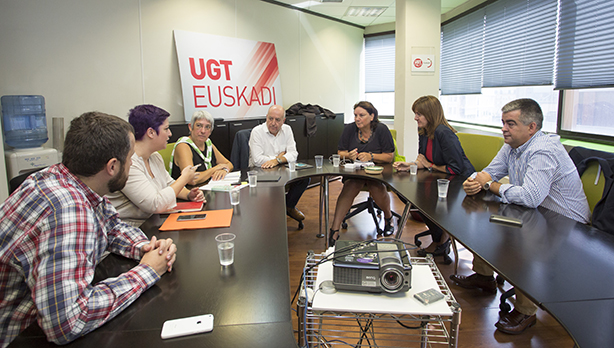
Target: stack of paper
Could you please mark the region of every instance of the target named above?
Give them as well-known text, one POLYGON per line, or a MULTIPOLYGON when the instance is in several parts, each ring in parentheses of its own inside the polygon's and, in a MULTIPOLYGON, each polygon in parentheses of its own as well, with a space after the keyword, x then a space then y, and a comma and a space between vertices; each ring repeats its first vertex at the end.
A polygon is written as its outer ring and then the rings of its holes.
POLYGON ((212 180, 207 184, 200 187, 201 190, 219 190, 223 191, 232 189, 232 185, 236 185, 240 184, 241 171, 236 171, 227 174, 223 179, 215 181, 212 180))

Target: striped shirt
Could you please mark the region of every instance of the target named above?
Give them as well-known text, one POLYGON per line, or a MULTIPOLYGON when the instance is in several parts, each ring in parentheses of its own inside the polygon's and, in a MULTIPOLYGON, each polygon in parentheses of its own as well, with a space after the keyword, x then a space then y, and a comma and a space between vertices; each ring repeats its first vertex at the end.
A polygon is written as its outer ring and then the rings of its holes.
POLYGON ((36 319, 50 342, 65 344, 95 329, 117 315, 160 278, 150 266, 141 264, 121 275, 91 285, 95 268, 107 250, 132 259, 140 259, 140 249, 148 240, 142 231, 121 222, 116 211, 106 198, 101 197, 70 172, 64 165, 58 164, 30 176, 0 207, 0 315, 0 346, 5 347, 24 329, 36 319))
POLYGON ((515 149, 505 143, 494 159, 484 170, 491 176, 492 180, 497 181, 509 174, 510 184, 501 185, 499 192, 503 203, 512 203, 534 208, 541 206, 582 223, 588 223, 590 219, 590 211, 577 169, 562 145, 559 136, 545 134, 541 131, 537 131, 526 143, 515 149))

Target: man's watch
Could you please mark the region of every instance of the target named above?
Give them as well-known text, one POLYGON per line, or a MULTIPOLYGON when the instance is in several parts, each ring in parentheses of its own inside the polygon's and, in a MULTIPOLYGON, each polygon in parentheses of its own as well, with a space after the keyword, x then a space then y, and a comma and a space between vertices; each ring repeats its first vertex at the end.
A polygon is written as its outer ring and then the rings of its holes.
POLYGON ((483 185, 483 189, 487 191, 488 191, 490 187, 493 182, 493 180, 491 180, 487 182, 483 185))
POLYGON ((278 163, 278 164, 282 164, 282 162, 280 158, 278 157, 276 157, 276 159, 278 163))

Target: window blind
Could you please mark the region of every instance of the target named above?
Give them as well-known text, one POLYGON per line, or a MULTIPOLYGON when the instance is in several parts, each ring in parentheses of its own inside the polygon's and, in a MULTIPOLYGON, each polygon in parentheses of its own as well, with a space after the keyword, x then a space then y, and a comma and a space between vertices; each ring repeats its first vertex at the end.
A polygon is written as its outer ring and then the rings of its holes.
POLYGON ((441 57, 440 86, 442 95, 467 94, 481 94, 482 73, 483 31, 483 25, 484 11, 481 9, 443 26, 441 38, 441 57))
POLYGON ((557 0, 500 0, 485 7, 483 82, 483 87, 498 87, 544 85, 553 85, 554 65, 554 57, 556 37, 557 0))
POLYGON ((365 92, 369 93, 376 92, 394 92, 395 82, 395 34, 384 35, 365 38, 365 92))
POLYGON ((610 0, 561 0, 560 11, 559 37, 557 42, 556 77, 555 88, 560 89, 570 89, 614 86, 614 2, 610 0))

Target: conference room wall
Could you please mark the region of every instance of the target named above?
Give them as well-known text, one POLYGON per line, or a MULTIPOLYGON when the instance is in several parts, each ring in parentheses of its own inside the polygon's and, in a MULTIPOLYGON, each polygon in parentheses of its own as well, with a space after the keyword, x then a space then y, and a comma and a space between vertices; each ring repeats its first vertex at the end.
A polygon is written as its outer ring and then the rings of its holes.
MULTIPOLYGON (((279 64, 284 107, 298 102, 318 104, 334 111, 352 115, 352 105, 359 99, 360 57, 363 45, 363 30, 358 28, 260 1, 248 0, 112 0, 102 1, 84 0, 24 1, 0 0, 0 95, 21 94, 40 94, 46 98, 47 122, 50 128, 52 117, 64 117, 66 130, 72 119, 86 111, 97 110, 124 117, 130 108, 141 103, 153 103, 171 112, 171 123, 184 121, 181 89, 173 36, 175 29, 275 43, 279 64)), ((6 178, 0 178, 0 200, 8 197, 6 178)), ((47 146, 52 146, 50 131, 47 146)), ((1 174, 5 175, 3 157, 1 174)))

